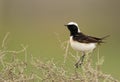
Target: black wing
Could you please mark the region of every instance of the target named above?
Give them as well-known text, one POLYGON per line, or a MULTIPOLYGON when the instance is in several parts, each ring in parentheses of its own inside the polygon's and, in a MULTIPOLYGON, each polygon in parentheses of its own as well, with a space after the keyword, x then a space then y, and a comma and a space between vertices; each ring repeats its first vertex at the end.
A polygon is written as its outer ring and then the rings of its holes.
POLYGON ((73 40, 83 43, 103 43, 102 40, 102 38, 98 38, 90 36, 88 36, 82 33, 79 33, 73 36, 73 40))

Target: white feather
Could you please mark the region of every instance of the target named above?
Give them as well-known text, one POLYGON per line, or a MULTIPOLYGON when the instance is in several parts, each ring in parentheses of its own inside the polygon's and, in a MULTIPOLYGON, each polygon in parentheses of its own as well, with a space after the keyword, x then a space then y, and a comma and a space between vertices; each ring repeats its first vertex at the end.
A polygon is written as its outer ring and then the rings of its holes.
POLYGON ((72 37, 71 35, 70 40, 71 47, 75 50, 83 52, 88 53, 92 52, 95 48, 96 47, 96 43, 81 43, 73 40, 73 35, 72 37))

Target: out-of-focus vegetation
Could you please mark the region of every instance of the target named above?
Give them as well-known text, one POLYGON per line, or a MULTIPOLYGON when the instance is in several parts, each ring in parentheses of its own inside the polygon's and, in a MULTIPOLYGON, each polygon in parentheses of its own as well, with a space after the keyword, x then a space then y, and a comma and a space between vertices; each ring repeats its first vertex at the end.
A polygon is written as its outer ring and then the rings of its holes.
MULTIPOLYGON (((97 54, 98 56, 98 60, 95 65, 96 66, 93 66, 92 55, 86 55, 85 61, 84 62, 80 68, 75 68, 70 70, 72 71, 68 71, 69 66, 68 68, 65 64, 67 64, 67 63, 66 59, 68 54, 70 55, 71 52, 69 50, 69 43, 68 41, 67 46, 63 45, 63 49, 65 49, 65 54, 64 61, 66 62, 62 62, 61 66, 60 63, 58 66, 58 61, 54 61, 53 59, 48 61, 42 61, 41 59, 34 57, 32 56, 34 55, 30 55, 30 60, 28 60, 27 48, 22 45, 22 48, 24 49, 17 51, 8 51, 10 50, 6 49, 7 45, 6 44, 6 40, 8 36, 9 32, 5 37, 2 42, 2 45, 0 51, 0 66, 1 64, 0 71, 0 82, 79 82, 77 81, 82 82, 118 82, 118 80, 114 79, 110 74, 106 74, 102 72, 101 67, 103 63, 103 58, 100 59, 99 57, 99 53, 97 54), (17 55, 21 55, 23 57, 22 59, 17 55), (8 57, 9 57, 9 60, 5 59, 8 57)), ((77 57, 76 57, 71 54, 76 60, 77 58, 77 57)), ((78 58, 79 59, 79 55, 78 58)))

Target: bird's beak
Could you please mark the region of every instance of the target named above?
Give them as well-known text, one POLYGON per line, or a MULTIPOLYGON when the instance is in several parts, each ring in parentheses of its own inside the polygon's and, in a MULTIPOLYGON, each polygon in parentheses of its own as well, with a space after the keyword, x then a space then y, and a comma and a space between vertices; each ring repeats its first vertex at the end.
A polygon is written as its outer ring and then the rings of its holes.
POLYGON ((65 24, 64 26, 69 26, 65 24))

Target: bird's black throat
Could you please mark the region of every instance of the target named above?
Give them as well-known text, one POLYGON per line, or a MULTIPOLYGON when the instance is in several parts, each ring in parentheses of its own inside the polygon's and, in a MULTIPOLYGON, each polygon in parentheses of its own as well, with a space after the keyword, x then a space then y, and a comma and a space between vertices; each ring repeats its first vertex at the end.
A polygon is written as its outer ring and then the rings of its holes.
POLYGON ((78 27, 74 25, 67 25, 67 29, 68 28, 70 32, 70 36, 74 36, 74 35, 78 34, 78 27))

